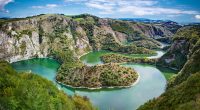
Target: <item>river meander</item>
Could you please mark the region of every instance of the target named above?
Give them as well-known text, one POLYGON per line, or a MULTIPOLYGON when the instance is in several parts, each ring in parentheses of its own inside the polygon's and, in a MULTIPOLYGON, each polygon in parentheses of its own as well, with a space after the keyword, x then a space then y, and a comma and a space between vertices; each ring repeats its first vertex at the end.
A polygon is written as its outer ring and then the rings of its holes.
MULTIPOLYGON (((12 66, 18 71, 30 71, 54 82, 60 89, 64 90, 67 94, 71 95, 76 94, 83 96, 87 96, 95 106, 96 106, 101 110, 134 110, 138 108, 138 107, 146 102, 150 99, 157 97, 164 92, 167 81, 166 78, 168 78, 176 72, 165 68, 158 68, 154 66, 150 65, 142 64, 123 64, 123 66, 134 68, 139 75, 140 75, 140 79, 138 83, 136 85, 129 88, 119 89, 114 89, 116 88, 110 89, 89 90, 87 89, 75 89, 60 85, 55 82, 55 80, 56 72, 60 65, 57 61, 56 61, 52 59, 44 58, 42 59, 33 59, 12 63, 12 66)), ((91 52, 81 57, 81 60, 86 64, 90 66, 92 66, 98 64, 102 64, 100 57, 101 55, 106 54, 112 53, 113 52, 101 51, 99 52, 91 52)), ((153 58, 147 55, 131 55, 131 57, 146 57, 153 58)), ((163 53, 158 53, 157 57, 162 54, 163 53)), ((156 59, 156 56, 152 57, 156 59)))

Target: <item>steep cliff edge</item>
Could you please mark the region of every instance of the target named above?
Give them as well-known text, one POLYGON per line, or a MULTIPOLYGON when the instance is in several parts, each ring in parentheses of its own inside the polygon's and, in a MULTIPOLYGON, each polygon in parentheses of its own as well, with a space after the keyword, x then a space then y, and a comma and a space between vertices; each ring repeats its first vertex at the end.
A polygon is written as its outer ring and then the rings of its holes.
MULTIPOLYGON (((188 48, 182 48, 183 53, 184 51, 189 52, 183 57, 186 57, 186 63, 182 64, 184 65, 183 67, 176 77, 174 77, 169 83, 166 92, 164 93, 159 97, 152 100, 151 100, 139 108, 139 110, 189 110, 199 110, 200 108, 200 96, 199 98, 200 92, 200 26, 188 26, 183 28, 177 33, 175 38, 174 39, 174 43, 171 47, 169 51, 173 48, 174 49, 179 48, 175 51, 177 51, 181 52, 181 47, 185 47, 186 46, 188 48), (181 46, 176 47, 175 45, 181 40, 184 43, 178 44, 181 46)), ((164 57, 168 56, 168 52, 164 57)), ((177 55, 177 52, 173 54, 177 55)), ((180 60, 185 60, 181 58, 180 58, 180 60)))
POLYGON ((89 42, 86 35, 85 35, 84 31, 81 31, 81 28, 79 27, 74 28, 73 31, 80 32, 78 31, 83 32, 81 35, 74 40, 71 29, 71 26, 73 23, 70 18, 65 17, 67 16, 57 15, 40 15, 42 16, 37 16, 29 18, 26 18, 18 20, 13 19, 6 21, 2 24, 1 25, 0 31, 1 41, 0 46, 1 44, 1 58, 4 58, 11 62, 36 57, 46 57, 51 54, 65 49, 76 50, 76 53, 80 55, 90 50, 89 42))

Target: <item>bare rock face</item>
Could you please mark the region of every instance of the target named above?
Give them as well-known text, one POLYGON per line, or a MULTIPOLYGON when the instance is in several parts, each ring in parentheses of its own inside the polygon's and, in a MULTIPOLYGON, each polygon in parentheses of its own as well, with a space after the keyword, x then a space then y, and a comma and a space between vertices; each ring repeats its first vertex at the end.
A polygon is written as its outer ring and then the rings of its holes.
POLYGON ((68 39, 70 44, 69 47, 71 50, 75 50, 75 48, 76 48, 78 55, 85 53, 84 49, 88 48, 87 52, 90 48, 88 39, 85 33, 81 27, 77 28, 77 32, 79 32, 81 36, 80 38, 74 39, 71 31, 69 26, 71 23, 70 19, 59 15, 45 15, 43 16, 35 17, 14 21, 3 24, 0 30, 1 43, 1 47, 0 58, 3 58, 10 62, 16 62, 14 61, 24 60, 37 57, 41 58, 46 57, 50 54, 50 51, 57 42, 57 41, 62 42, 63 39, 68 39))
MULTIPOLYGON (((46 39, 43 39, 44 43, 40 44, 39 43, 39 35, 38 33, 33 31, 31 34, 31 36, 23 34, 20 38, 16 38, 12 36, 9 36, 3 32, 0 33, 2 38, 1 49, 1 58, 4 58, 10 62, 16 62, 14 61, 25 60, 34 57, 46 57, 48 53, 47 52, 48 46, 46 42, 46 39), (44 48, 41 46, 46 45, 44 48)), ((12 33, 17 33, 14 31, 12 31, 12 33)), ((15 34, 16 36, 19 34, 15 34)))

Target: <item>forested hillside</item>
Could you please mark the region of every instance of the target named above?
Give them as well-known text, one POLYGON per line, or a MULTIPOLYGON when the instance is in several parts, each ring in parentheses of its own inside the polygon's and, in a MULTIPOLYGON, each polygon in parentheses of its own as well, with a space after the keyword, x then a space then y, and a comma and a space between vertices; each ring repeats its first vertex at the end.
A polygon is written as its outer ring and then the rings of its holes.
POLYGON ((95 109, 91 104, 88 98, 84 97, 76 96, 78 95, 70 96, 66 95, 63 91, 58 90, 58 89, 52 82, 37 75, 29 73, 24 72, 18 73, 13 69, 9 63, 4 61, 0 61, 0 110, 95 110, 95 109))

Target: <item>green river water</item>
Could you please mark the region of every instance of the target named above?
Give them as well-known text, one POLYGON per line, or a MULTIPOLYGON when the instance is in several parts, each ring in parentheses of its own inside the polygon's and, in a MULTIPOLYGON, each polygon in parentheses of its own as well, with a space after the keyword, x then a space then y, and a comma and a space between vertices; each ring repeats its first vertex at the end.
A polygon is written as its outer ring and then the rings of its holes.
MULTIPOLYGON (((67 94, 71 95, 76 94, 83 96, 87 96, 93 104, 99 108, 101 110, 134 110, 149 100, 160 95, 164 92, 167 81, 166 79, 170 78, 170 77, 176 72, 165 68, 158 68, 154 66, 142 64, 123 64, 123 66, 134 68, 139 74, 140 75, 140 79, 138 83, 136 85, 129 88, 119 89, 114 89, 116 88, 110 89, 91 90, 85 89, 75 89, 60 85, 55 82, 55 80, 56 72, 60 65, 57 61, 56 61, 52 59, 44 58, 42 59, 33 59, 21 61, 13 63, 12 64, 13 67, 18 71, 31 71, 36 74, 40 74, 39 75, 52 81, 59 87, 57 88, 64 90, 67 94)), ((91 52, 88 54, 81 57, 81 60, 86 64, 90 66, 98 64, 102 64, 102 63, 99 57, 104 54, 108 54, 112 52, 103 51, 99 51, 101 52, 91 52)), ((131 57, 144 57, 155 58, 159 57, 164 53, 158 51, 158 55, 154 56, 142 55, 131 55, 131 57)))

